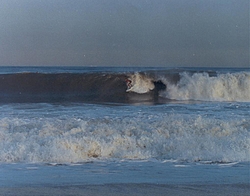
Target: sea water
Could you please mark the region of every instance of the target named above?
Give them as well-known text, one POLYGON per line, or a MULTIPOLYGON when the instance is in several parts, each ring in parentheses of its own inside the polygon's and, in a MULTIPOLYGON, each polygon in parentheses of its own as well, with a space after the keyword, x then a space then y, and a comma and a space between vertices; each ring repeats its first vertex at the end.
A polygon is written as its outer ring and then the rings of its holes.
POLYGON ((0 112, 0 187, 44 185, 73 185, 119 183, 192 184, 249 184, 250 140, 250 69, 181 68, 130 68, 92 67, 0 67, 0 112), (136 90, 127 92, 126 80, 136 78, 132 82, 136 90), (147 89, 147 84, 149 89, 141 93, 140 88, 147 89), (156 86, 161 83, 160 89, 156 86))

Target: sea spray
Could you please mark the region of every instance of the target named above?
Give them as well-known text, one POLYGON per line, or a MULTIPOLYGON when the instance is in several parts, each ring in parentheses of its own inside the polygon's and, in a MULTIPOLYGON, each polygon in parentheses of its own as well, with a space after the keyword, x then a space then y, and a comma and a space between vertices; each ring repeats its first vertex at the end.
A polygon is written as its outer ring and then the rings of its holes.
POLYGON ((229 101, 250 102, 250 72, 229 73, 225 74, 220 74, 211 77, 208 73, 196 73, 192 74, 185 72, 180 74, 180 81, 176 84, 170 84, 168 83, 166 91, 161 94, 163 96, 170 99, 179 100, 193 100, 214 101, 229 101))

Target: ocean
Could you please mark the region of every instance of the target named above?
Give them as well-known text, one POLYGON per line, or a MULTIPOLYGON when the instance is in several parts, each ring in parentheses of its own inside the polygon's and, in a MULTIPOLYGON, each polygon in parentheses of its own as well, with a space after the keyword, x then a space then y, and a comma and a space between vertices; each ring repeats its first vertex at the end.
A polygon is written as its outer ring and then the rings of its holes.
MULTIPOLYGON (((143 195, 141 191, 159 191, 159 195, 171 189, 173 194, 174 187, 181 188, 184 194, 188 190, 182 187, 196 186, 192 190, 188 189, 193 195, 225 194, 235 190, 235 195, 248 195, 250 191, 249 183, 250 175, 250 68, 176 68, 150 67, 58 67, 0 67, 0 189, 3 195, 26 195, 39 194, 46 187, 53 187, 54 196, 59 187, 68 187, 68 191, 78 191, 87 195, 86 189, 78 187, 101 186, 104 192, 104 184, 112 187, 103 195, 111 195, 110 191, 116 196, 115 187, 125 184, 135 189, 137 184, 141 188, 137 195, 143 195), (200 190, 197 186, 210 188, 200 190), (168 190, 162 189, 163 185, 168 186, 168 190), (35 189, 41 191, 34 194, 35 189)), ((120 187, 124 196, 127 192, 120 187)), ((127 195, 134 195, 131 191, 127 195)))

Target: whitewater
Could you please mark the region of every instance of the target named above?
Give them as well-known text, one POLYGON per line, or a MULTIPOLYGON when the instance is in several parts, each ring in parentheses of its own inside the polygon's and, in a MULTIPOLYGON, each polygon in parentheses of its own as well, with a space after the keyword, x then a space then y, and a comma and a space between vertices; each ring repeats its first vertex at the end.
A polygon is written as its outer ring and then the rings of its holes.
POLYGON ((20 181, 11 182, 12 176, 20 176, 25 171, 31 176, 23 183, 36 185, 50 183, 76 184, 129 183, 196 183, 207 184, 215 182, 222 183, 246 183, 249 179, 250 145, 250 70, 245 68, 240 69, 226 68, 129 68, 94 67, 0 67, 0 172, 6 175, 0 178, 0 187, 9 185, 18 186, 20 181), (63 173, 73 178, 56 177, 57 182, 53 182, 52 174, 58 166, 63 173), (85 172, 83 176, 76 175, 80 170, 85 172), (35 179, 32 175, 40 175, 42 179, 35 179), (182 175, 188 178, 182 179, 182 175), (229 177, 237 175, 237 178, 229 177))

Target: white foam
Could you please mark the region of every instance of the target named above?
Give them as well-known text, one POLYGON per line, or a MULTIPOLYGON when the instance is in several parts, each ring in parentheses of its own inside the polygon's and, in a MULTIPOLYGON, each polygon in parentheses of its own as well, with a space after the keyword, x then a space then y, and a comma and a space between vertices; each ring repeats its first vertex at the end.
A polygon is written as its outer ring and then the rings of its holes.
POLYGON ((151 78, 150 78, 138 73, 134 73, 136 74, 130 75, 129 80, 131 81, 131 85, 127 90, 127 92, 135 92, 141 94, 147 93, 148 92, 154 89, 155 87, 151 78))
POLYGON ((184 168, 189 167, 191 166, 187 165, 174 165, 174 167, 184 168))
POLYGON ((240 162, 230 162, 228 163, 222 163, 218 164, 219 166, 224 167, 230 167, 235 165, 239 163, 240 162))
POLYGON ((35 162, 58 163, 74 163, 88 161, 94 159, 131 159, 135 160, 142 159, 178 160, 199 161, 228 162, 250 161, 250 119, 236 119, 226 120, 203 116, 195 115, 167 114, 142 115, 132 117, 114 118, 108 117, 97 119, 76 119, 71 116, 64 120, 56 118, 44 118, 22 119, 9 117, 0 120, 0 162, 35 162))
POLYGON ((167 90, 163 93, 161 95, 167 98, 177 100, 194 100, 217 101, 231 101, 246 102, 250 102, 250 72, 243 72, 222 74, 216 75, 218 76, 211 77, 206 73, 196 73, 191 75, 185 72, 181 74, 181 80, 176 84, 172 84, 165 81, 167 84, 167 90))

